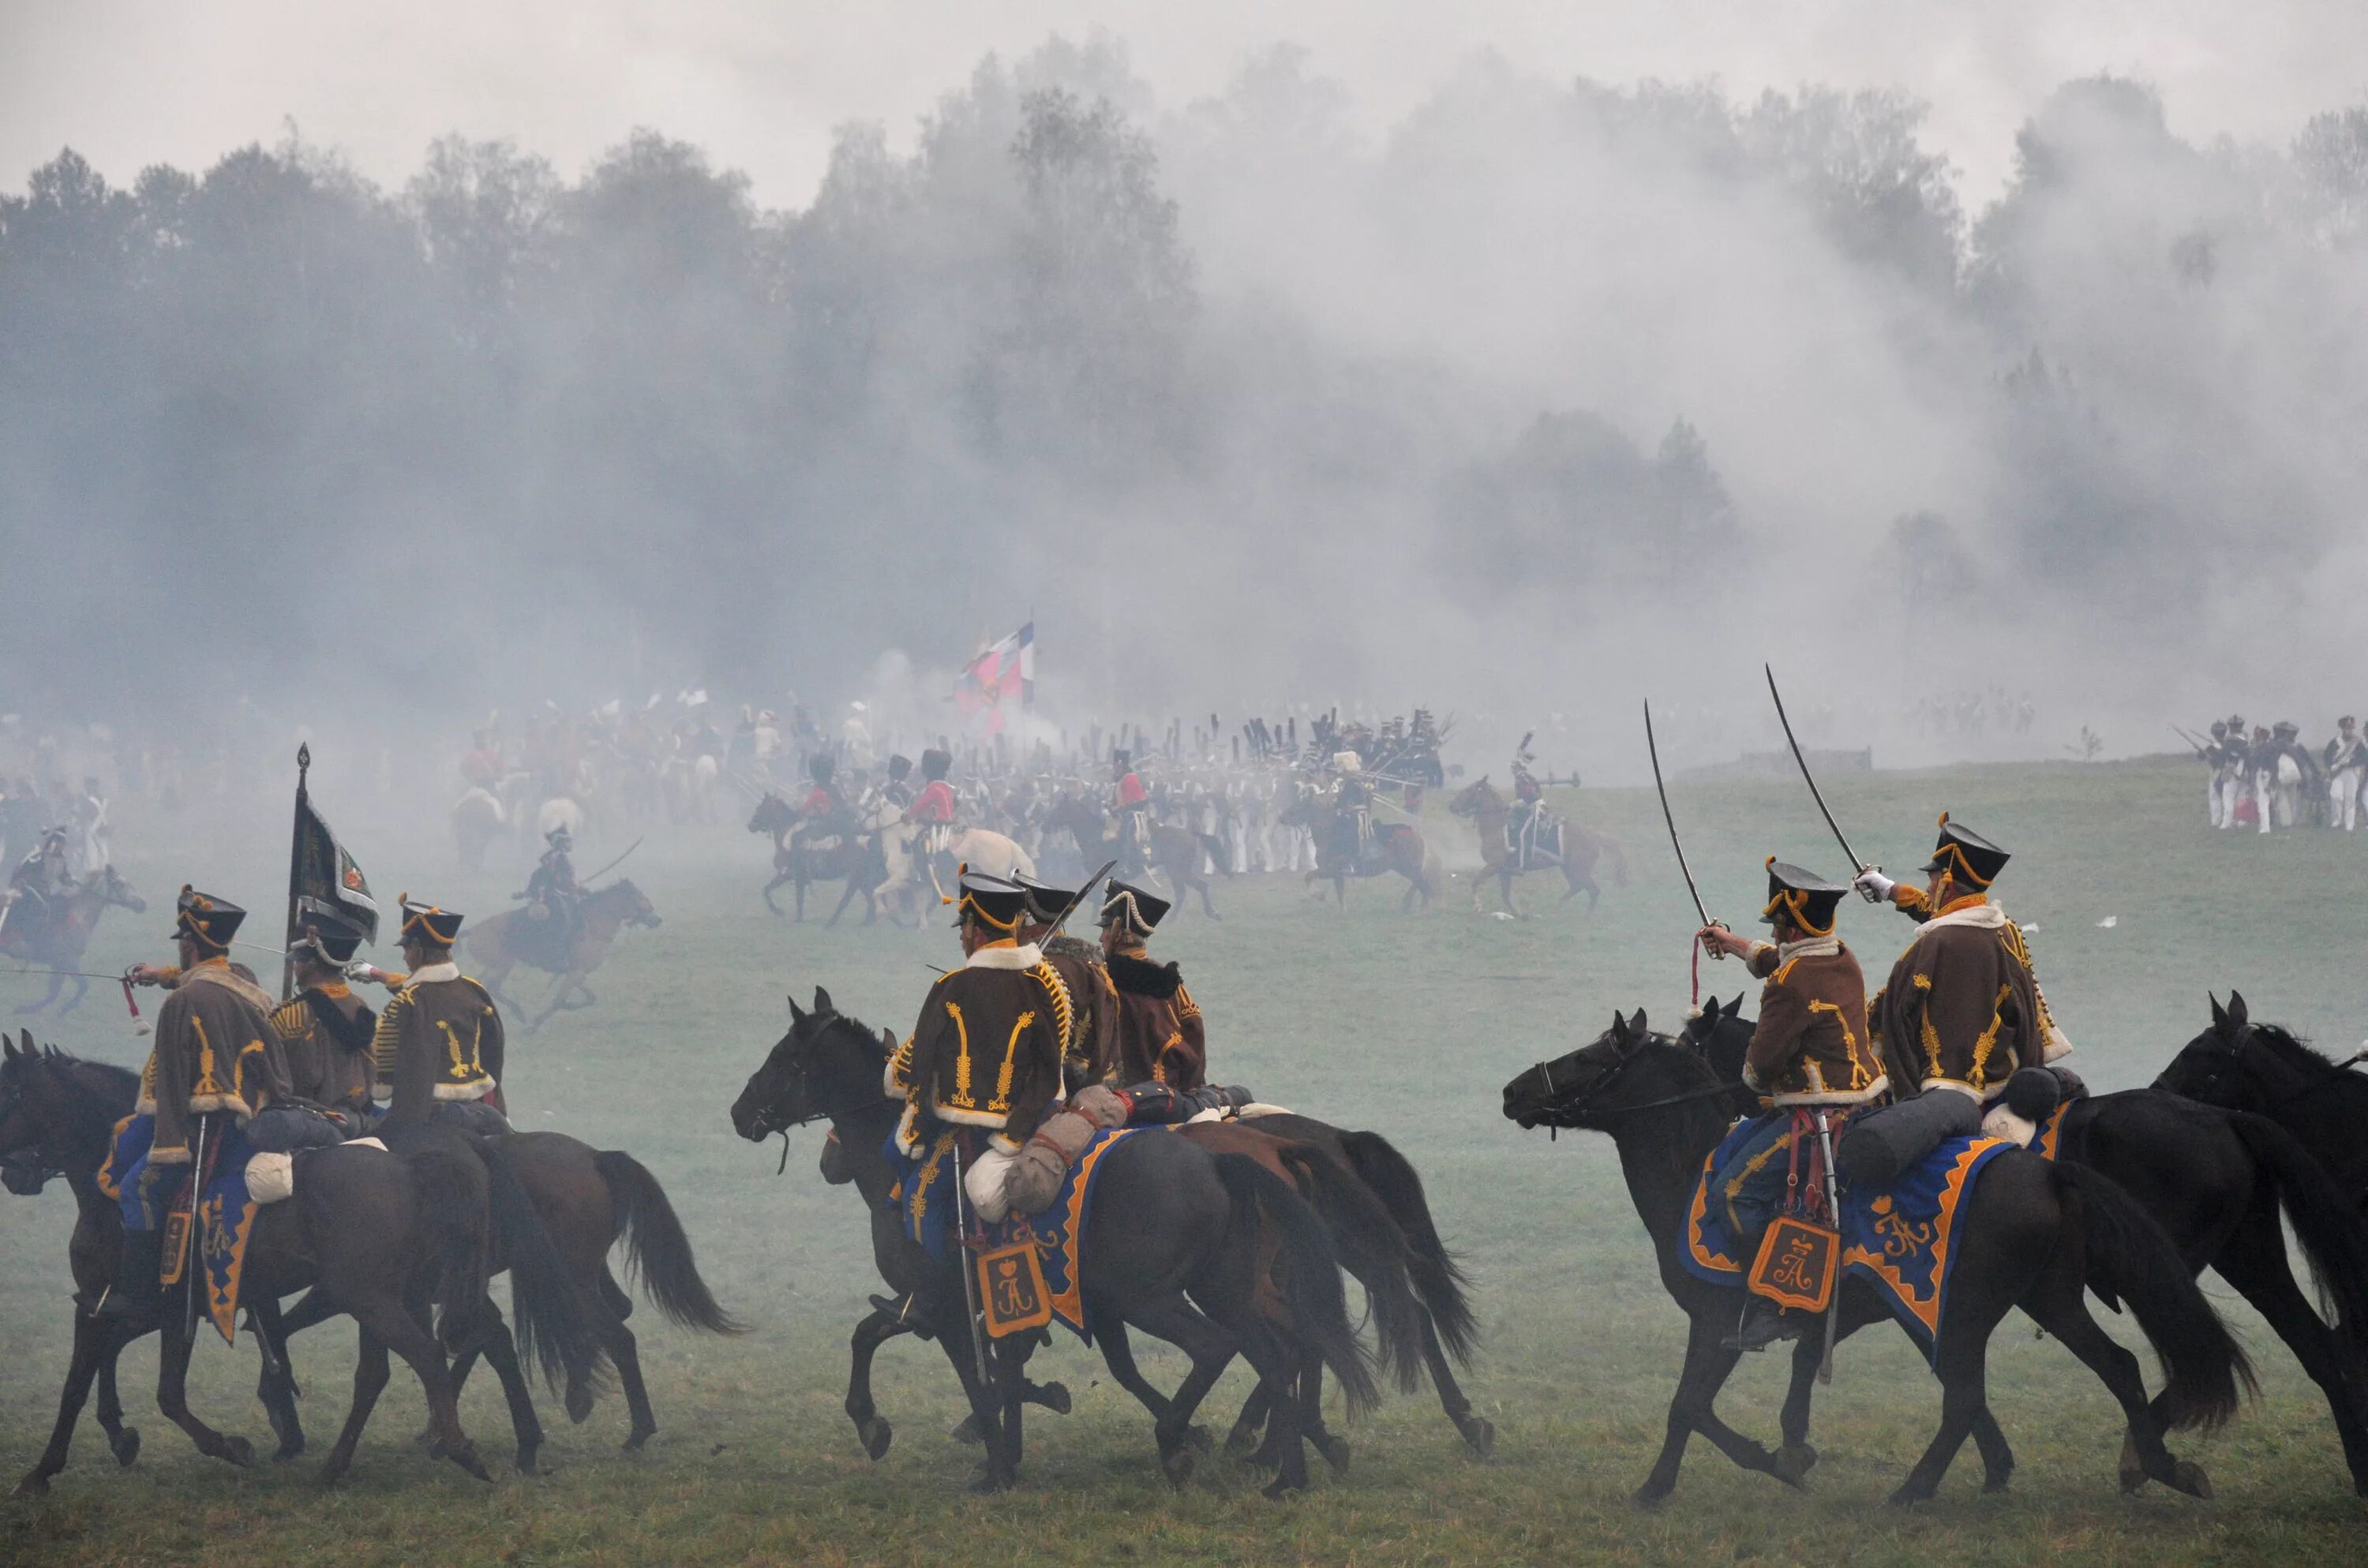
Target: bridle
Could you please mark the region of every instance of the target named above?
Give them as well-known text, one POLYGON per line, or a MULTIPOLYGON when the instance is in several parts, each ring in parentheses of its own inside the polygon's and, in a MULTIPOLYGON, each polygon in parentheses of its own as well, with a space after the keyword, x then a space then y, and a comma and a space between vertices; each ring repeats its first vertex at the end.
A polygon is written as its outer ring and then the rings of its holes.
MULTIPOLYGON (((1584 1104, 1557 1106, 1537 1119, 1551 1130, 1581 1125, 1572 1118, 1583 1110, 1599 1120, 1741 1095, 1758 1096, 1742 1084, 1713 1083, 1709 1086, 1636 1104, 1593 1109, 1584 1104)), ((1644 1057, 1643 1040, 1620 1056, 1612 1067, 1584 1089, 1585 1101, 1591 1103, 1644 1057)), ((1541 1060, 1533 1068, 1542 1076, 1548 1097, 1555 1095, 1552 1062, 1541 1060)))
MULTIPOLYGON (((758 1114, 762 1135, 780 1134, 783 1139, 781 1164, 776 1175, 785 1172, 789 1149, 787 1135, 791 1130, 804 1127, 819 1120, 834 1121, 890 1098, 883 1093, 858 1103, 829 1106, 814 1104, 805 1090, 810 1080, 805 1051, 802 1049, 791 1054, 783 1068, 783 1078, 778 1092, 758 1114), (808 1108, 803 1116, 775 1121, 773 1106, 795 1096, 807 1102, 808 1108)), ((814 1015, 822 1031, 845 1027, 865 1033, 843 1015, 832 1014, 825 1020, 814 1015)))

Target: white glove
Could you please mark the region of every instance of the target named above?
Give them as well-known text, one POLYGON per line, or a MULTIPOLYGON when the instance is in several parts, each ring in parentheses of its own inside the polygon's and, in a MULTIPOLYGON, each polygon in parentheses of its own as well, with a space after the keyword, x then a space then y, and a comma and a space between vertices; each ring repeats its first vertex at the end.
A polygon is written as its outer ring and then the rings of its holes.
POLYGON ((1888 902, 1896 884, 1894 881, 1885 877, 1877 869, 1871 868, 1862 871, 1853 881, 1852 885, 1870 903, 1888 902))

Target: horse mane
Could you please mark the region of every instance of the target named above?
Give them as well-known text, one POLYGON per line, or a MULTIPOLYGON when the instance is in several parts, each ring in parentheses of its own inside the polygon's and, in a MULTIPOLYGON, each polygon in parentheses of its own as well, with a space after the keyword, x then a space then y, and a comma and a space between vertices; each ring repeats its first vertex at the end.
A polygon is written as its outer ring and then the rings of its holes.
POLYGON ((2285 1064, 2305 1071, 2316 1069, 2328 1073, 2338 1072, 2336 1063, 2300 1037, 2282 1026, 2271 1024, 2254 1024, 2248 1028, 2251 1039, 2262 1045, 2285 1064))
POLYGON ((42 1061, 94 1092, 115 1096, 137 1088, 140 1079, 138 1073, 114 1064, 76 1056, 52 1045, 40 1047, 42 1061))

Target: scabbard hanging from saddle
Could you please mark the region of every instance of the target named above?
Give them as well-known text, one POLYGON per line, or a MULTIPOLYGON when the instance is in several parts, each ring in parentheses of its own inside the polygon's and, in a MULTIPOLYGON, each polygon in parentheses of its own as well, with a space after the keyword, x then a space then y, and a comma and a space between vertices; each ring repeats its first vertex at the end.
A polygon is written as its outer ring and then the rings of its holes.
POLYGON ((1793 1109, 1788 1132, 1788 1185, 1784 1205, 1768 1227, 1748 1274, 1749 1290, 1780 1305, 1815 1314, 1827 1311, 1839 1271, 1840 1241, 1837 1217, 1830 1209, 1823 1151, 1816 1133, 1816 1112, 1805 1108, 1793 1109))

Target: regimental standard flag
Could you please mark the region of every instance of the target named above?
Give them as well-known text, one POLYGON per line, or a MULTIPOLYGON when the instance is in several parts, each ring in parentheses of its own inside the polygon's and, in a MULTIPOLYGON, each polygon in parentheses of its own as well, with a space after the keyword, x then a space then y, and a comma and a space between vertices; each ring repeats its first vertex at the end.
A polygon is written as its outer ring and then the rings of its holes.
POLYGON ((363 929, 365 943, 375 944, 380 913, 360 869, 305 794, 300 793, 297 806, 293 864, 291 868, 291 906, 310 899, 356 923, 363 929))
POLYGON ((988 711, 990 730, 999 730, 1002 722, 1001 708, 1007 701, 1016 699, 1023 708, 1032 707, 1036 666, 1032 619, 1013 633, 998 641, 975 656, 962 671, 954 695, 966 716, 988 711))

